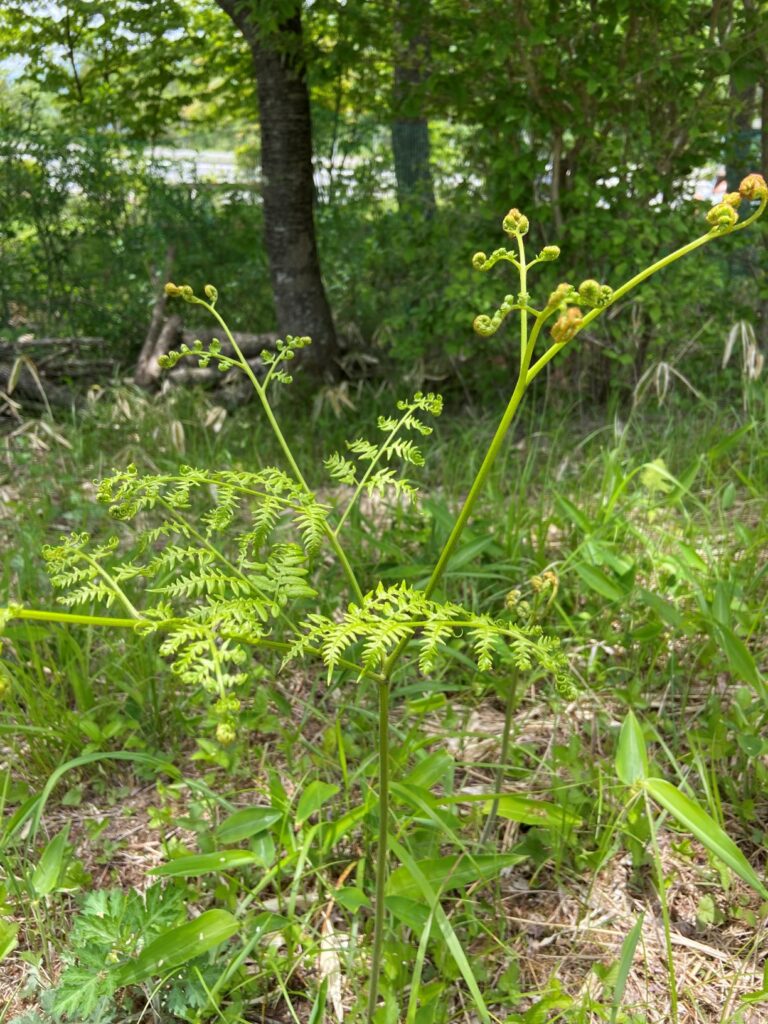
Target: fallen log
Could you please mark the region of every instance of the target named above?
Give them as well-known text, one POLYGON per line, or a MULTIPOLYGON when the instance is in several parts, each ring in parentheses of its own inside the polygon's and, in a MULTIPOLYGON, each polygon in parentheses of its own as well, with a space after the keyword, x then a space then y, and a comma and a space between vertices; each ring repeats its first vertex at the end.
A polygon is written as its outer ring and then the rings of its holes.
POLYGON ((98 337, 36 337, 32 335, 24 335, 13 341, 0 340, 0 353, 29 349, 39 348, 102 346, 106 344, 105 339, 98 337))
POLYGON ((47 376, 41 374, 34 364, 30 365, 24 360, 20 366, 17 360, 12 363, 0 363, 0 391, 16 402, 46 407, 48 406, 67 407, 71 405, 75 397, 73 390, 69 387, 52 382, 47 376))

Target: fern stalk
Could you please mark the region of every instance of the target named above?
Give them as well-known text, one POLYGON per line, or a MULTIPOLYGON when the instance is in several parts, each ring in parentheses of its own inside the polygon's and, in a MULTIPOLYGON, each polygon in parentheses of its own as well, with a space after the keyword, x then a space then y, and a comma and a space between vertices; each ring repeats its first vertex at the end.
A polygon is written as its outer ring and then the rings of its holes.
POLYGON ((371 982, 368 997, 367 1020, 372 1023, 378 1000, 378 981, 380 976, 385 928, 385 890, 387 874, 389 799, 389 699, 390 683, 388 678, 384 678, 378 685, 378 702, 379 710, 378 733, 378 780, 379 790, 378 797, 379 829, 377 850, 374 917, 374 932, 371 965, 371 982))
POLYGON ((499 762, 496 768, 495 795, 483 828, 478 845, 481 849, 488 842, 496 822, 499 804, 508 758, 513 714, 517 704, 518 671, 514 670, 511 677, 505 708, 505 714, 499 762))
MULTIPOLYGON (((275 416, 265 390, 244 357, 227 324, 212 304, 198 298, 198 303, 206 308, 220 325, 238 358, 240 366, 252 385, 258 396, 267 419, 297 483, 308 495, 312 493, 297 463, 275 416)), ((355 573, 339 540, 330 525, 326 523, 323 528, 325 534, 341 566, 356 600, 362 602, 363 594, 355 573)))

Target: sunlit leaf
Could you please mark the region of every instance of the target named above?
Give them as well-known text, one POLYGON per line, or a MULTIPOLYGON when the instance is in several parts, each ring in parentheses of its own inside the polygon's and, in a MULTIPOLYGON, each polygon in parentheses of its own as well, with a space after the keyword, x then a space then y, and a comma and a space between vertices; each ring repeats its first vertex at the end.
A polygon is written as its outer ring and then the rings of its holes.
POLYGON ((768 899, 768 889, 731 838, 724 831, 699 805, 667 781, 655 778, 648 778, 643 783, 650 796, 670 813, 680 824, 694 835, 716 856, 765 899, 768 899))
POLYGON ((627 714, 622 725, 619 736, 616 753, 615 766, 618 778, 628 787, 648 777, 648 763, 644 737, 641 726, 631 709, 627 714))

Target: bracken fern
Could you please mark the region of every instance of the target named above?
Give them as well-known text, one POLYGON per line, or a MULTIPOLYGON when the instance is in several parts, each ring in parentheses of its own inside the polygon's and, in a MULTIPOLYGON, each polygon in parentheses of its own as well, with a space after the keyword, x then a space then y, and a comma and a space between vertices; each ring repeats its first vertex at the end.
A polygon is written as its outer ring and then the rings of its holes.
MULTIPOLYGON (((214 362, 223 373, 235 367, 249 378, 282 451, 286 466, 252 473, 181 468, 176 475, 142 474, 132 465, 99 483, 98 496, 115 519, 131 526, 123 543, 116 537, 92 546, 87 534, 74 534, 44 551, 53 584, 67 608, 122 605, 128 619, 99 618, 89 613, 42 613, 16 607, 0 610, 0 624, 14 617, 126 626, 159 638, 159 649, 182 680, 214 691, 218 742, 229 743, 236 737, 238 700, 231 690, 248 682, 251 647, 263 646, 280 652, 286 660, 312 655, 322 660, 330 677, 339 669, 374 680, 378 689, 379 820, 374 931, 368 1006, 369 1022, 376 1011, 385 919, 384 902, 389 826, 389 695, 392 675, 401 658, 414 654, 410 663, 424 675, 433 672, 441 655, 461 643, 481 671, 490 671, 503 648, 518 671, 543 670, 566 696, 574 692, 564 651, 538 624, 515 621, 513 601, 504 614, 476 614, 453 602, 436 600, 435 593, 529 385, 547 364, 586 327, 643 280, 696 249, 751 224, 768 203, 768 188, 760 175, 752 175, 707 214, 708 232, 648 267, 616 289, 588 278, 577 288, 562 282, 538 309, 531 304, 527 274, 538 263, 558 259, 559 248, 548 245, 527 262, 524 241, 529 219, 513 208, 502 224, 515 249, 474 254, 472 264, 483 273, 504 262, 517 270, 520 291, 506 296, 494 313, 475 317, 474 328, 483 338, 494 334, 513 311, 519 313, 520 355, 518 374, 506 409, 426 586, 418 590, 403 581, 387 587, 380 581, 365 593, 340 541, 341 530, 362 493, 413 498, 416 488, 403 471, 425 462, 418 440, 432 432, 424 416, 439 416, 443 406, 439 395, 419 393, 397 404, 397 414, 379 418, 380 443, 357 437, 325 460, 325 468, 339 491, 331 506, 316 500, 278 423, 267 394, 272 385, 292 382, 288 367, 310 339, 290 336, 261 354, 262 376, 247 362, 216 306, 218 290, 207 284, 202 298, 189 286, 167 285, 168 294, 205 308, 219 324, 230 347, 225 354, 220 340, 183 346, 160 360, 168 368, 189 357, 205 367, 214 362), (317 611, 317 590, 326 583, 327 562, 341 569, 347 590, 343 608, 328 616, 317 611), (533 355, 548 321, 551 340, 536 360, 533 355), (742 200, 759 204, 742 222, 736 211, 742 200)), ((475 982, 463 956, 456 958, 483 1021, 491 1020, 475 982)))

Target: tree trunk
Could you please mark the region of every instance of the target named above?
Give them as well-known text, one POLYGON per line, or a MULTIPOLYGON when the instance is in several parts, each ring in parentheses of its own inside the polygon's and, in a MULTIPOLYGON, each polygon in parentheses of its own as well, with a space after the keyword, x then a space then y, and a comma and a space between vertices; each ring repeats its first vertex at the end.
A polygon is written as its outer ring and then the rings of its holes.
POLYGON ((164 327, 167 298, 164 287, 171 277, 175 252, 174 247, 170 245, 166 251, 163 267, 155 272, 154 281, 156 296, 149 327, 138 358, 134 378, 135 383, 141 388, 149 388, 155 385, 160 373, 160 368, 157 363, 157 341, 164 327))
POLYGON ((751 83, 739 89, 731 79, 729 87, 729 101, 734 112, 732 120, 732 133, 728 143, 726 154, 726 178, 728 191, 737 190, 741 181, 751 170, 753 133, 752 124, 756 109, 756 83, 751 83))
POLYGON ((430 150, 428 122, 422 111, 421 95, 425 78, 425 59, 428 52, 428 39, 423 23, 430 4, 424 0, 398 0, 395 16, 395 52, 393 94, 393 107, 396 117, 392 126, 392 144, 399 206, 416 204, 428 216, 432 215, 436 205, 430 163, 430 150))
POLYGON ((303 50, 300 0, 282 6, 293 10, 277 25, 269 21, 275 6, 255 0, 216 0, 245 38, 250 49, 257 83, 260 120, 262 185, 266 246, 279 330, 282 334, 311 335, 314 344, 304 352, 303 362, 328 379, 335 380, 340 376, 337 336, 320 271, 313 214, 314 193, 310 107, 303 50))

